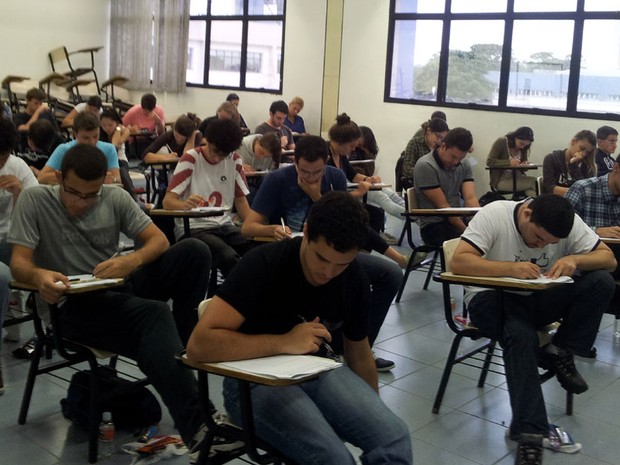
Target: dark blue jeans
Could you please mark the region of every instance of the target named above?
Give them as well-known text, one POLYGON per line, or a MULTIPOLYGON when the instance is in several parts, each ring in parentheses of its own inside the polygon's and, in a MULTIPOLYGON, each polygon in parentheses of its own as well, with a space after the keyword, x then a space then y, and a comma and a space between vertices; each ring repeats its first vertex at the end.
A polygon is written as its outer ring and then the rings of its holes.
POLYGON ((468 310, 472 323, 486 335, 497 340, 502 345, 506 376, 512 410, 511 437, 518 437, 522 432, 548 435, 548 423, 538 371, 538 360, 539 346, 537 329, 560 319, 562 322, 553 340, 553 344, 579 355, 586 355, 590 350, 596 337, 603 312, 607 309, 615 287, 614 280, 608 271, 593 271, 574 278, 576 283, 569 285, 561 285, 545 291, 533 292, 530 296, 503 292, 503 313, 498 308, 496 291, 484 291, 475 295, 469 303, 468 310))
POLYGON ((166 405, 184 441, 189 442, 201 425, 200 406, 196 380, 192 372, 178 364, 173 356, 183 348, 197 321, 197 305, 205 297, 211 265, 211 259, 208 246, 194 239, 189 239, 174 245, 157 260, 136 270, 127 280, 127 286, 117 291, 104 291, 70 296, 61 308, 62 323, 66 336, 94 347, 113 352, 135 360, 142 371, 146 374, 166 405), (168 299, 173 299, 173 312, 167 304, 168 299))

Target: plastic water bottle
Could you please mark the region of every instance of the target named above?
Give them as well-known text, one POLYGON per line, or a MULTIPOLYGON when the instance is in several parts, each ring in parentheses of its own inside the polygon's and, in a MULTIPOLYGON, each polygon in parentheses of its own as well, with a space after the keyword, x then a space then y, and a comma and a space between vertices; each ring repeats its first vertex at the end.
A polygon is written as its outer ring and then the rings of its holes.
POLYGON ((99 426, 99 456, 102 458, 110 457, 115 451, 115 426, 112 420, 111 412, 103 412, 102 420, 99 426))

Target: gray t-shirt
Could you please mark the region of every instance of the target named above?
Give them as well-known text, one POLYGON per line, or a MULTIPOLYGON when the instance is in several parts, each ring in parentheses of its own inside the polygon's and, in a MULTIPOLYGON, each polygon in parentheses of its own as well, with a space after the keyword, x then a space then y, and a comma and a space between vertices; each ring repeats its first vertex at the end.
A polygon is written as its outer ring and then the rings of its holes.
POLYGON ((127 192, 116 186, 102 186, 100 199, 81 217, 70 217, 60 199, 60 186, 40 185, 24 190, 19 197, 14 210, 8 238, 8 242, 24 246, 34 250, 34 262, 37 266, 70 275, 90 273, 97 264, 110 258, 117 251, 120 231, 132 238, 145 229, 151 222, 150 218, 143 213, 127 192))
POLYGON ((273 168, 273 161, 271 157, 256 160, 253 149, 254 141, 263 137, 263 134, 251 134, 243 138, 241 146, 235 151, 240 154, 243 160, 243 163, 249 165, 255 169, 253 170, 260 171, 269 170, 273 168))
MULTIPOLYGON (((467 159, 462 160, 454 169, 448 170, 444 169, 437 155, 436 150, 425 155, 419 159, 414 168, 414 183, 417 201, 418 201, 418 208, 429 209, 437 208, 433 203, 423 192, 429 189, 441 188, 448 202, 451 207, 460 207, 461 189, 463 183, 467 181, 473 181, 473 175, 470 163, 467 159)), ((432 223, 445 221, 445 218, 439 217, 419 217, 417 220, 420 228, 432 223)))

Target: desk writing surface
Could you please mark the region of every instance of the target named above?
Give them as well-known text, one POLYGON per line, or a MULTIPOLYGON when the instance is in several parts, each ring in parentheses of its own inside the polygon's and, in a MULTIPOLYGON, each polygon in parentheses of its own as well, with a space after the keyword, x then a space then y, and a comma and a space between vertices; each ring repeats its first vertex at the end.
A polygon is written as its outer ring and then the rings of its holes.
POLYGON ((268 175, 269 174, 269 170, 261 170, 257 171, 245 172, 245 176, 248 177, 263 177, 268 175))
POLYGON ((451 272, 442 272, 439 276, 439 280, 455 284, 474 286, 480 287, 497 288, 509 290, 526 290, 530 291, 537 290, 543 290, 560 285, 567 284, 564 282, 558 281, 542 283, 528 282, 528 280, 515 280, 511 278, 501 277, 487 277, 460 275, 455 274, 451 272))
POLYGON ((220 216, 231 209, 224 207, 198 207, 190 210, 172 209, 151 209, 149 213, 150 216, 163 216, 184 218, 182 217, 196 218, 216 216, 220 216))
POLYGON ((187 359, 185 354, 182 358, 183 363, 195 369, 200 370, 219 375, 270 386, 284 386, 298 384, 316 378, 319 373, 314 373, 292 379, 293 378, 277 378, 256 374, 252 374, 228 367, 220 363, 195 362, 187 359))
MULTIPOLYGON (((114 278, 99 280, 95 278, 91 281, 86 281, 82 284, 78 282, 72 285, 66 290, 65 294, 69 295, 101 290, 117 287, 124 283, 124 278, 114 278)), ((16 289, 30 291, 38 291, 37 287, 29 283, 25 283, 17 281, 11 281, 11 288, 16 289)))
POLYGON ((620 238, 602 237, 600 237, 601 241, 606 244, 610 245, 616 245, 620 244, 620 238))
POLYGON ((407 216, 473 216, 480 211, 482 207, 448 207, 450 208, 430 209, 422 209, 418 208, 414 209, 410 209, 409 211, 402 213, 402 215, 407 216))
POLYGON ((535 164, 531 164, 527 163, 529 164, 525 164, 513 166, 487 166, 486 169, 489 170, 524 170, 537 169, 542 165, 535 164))
MULTIPOLYGON (((371 190, 382 190, 383 188, 387 188, 392 186, 391 184, 383 183, 372 183, 370 189, 371 190)), ((359 184, 360 183, 357 183, 347 182, 347 188, 357 188, 359 184)))

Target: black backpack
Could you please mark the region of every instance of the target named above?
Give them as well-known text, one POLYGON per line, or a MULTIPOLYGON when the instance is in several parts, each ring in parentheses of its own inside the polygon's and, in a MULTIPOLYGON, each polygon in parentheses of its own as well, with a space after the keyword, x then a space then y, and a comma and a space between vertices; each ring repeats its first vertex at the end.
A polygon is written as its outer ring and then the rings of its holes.
MULTIPOLYGON (((106 411, 111 412, 115 427, 127 429, 150 426, 158 423, 161 419, 162 414, 159 402, 150 390, 143 386, 134 384, 129 380, 119 377, 112 368, 103 367, 98 370, 100 378, 97 419, 106 411)), ((90 370, 85 370, 74 373, 70 381, 66 397, 60 401, 63 416, 81 429, 88 429, 88 420, 90 396, 90 370)))

